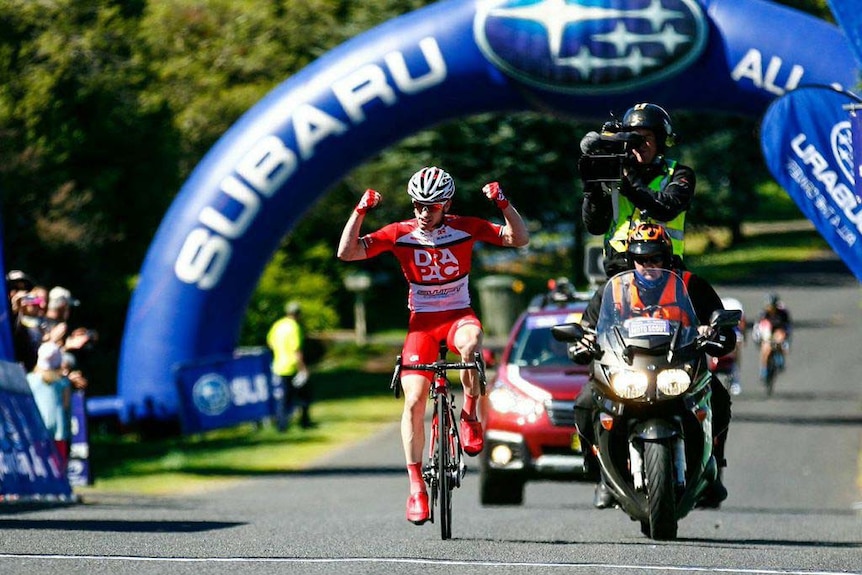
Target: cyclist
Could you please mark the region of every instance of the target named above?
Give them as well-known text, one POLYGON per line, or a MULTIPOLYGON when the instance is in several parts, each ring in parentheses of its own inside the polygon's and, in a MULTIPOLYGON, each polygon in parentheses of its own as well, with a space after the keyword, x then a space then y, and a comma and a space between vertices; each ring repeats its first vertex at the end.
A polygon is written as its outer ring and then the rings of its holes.
MULTIPOLYGON (((364 260, 391 251, 399 261, 409 287, 407 304, 410 311, 408 330, 401 355, 408 363, 430 363, 436 361, 439 351, 439 342, 443 341, 466 362, 473 360, 474 352, 481 350, 483 327, 471 307, 468 285, 473 245, 479 241, 496 246, 519 247, 527 245, 529 237, 524 221, 506 197, 498 182, 487 183, 481 190, 501 211, 506 224, 501 225, 479 218, 449 214, 455 190, 454 179, 447 172, 437 167, 423 167, 410 178, 406 191, 412 200, 414 218, 389 224, 360 238, 359 233, 366 212, 379 204, 382 195, 372 189, 367 189, 343 228, 337 256, 344 261, 364 260)), ((410 496, 407 502, 407 519, 419 526, 430 518, 427 492, 421 470, 425 441, 424 416, 431 383, 431 373, 405 370, 400 374, 404 397, 401 432, 410 486, 410 496)), ((462 370, 461 381, 465 392, 460 428, 464 451, 469 455, 477 455, 483 448, 483 431, 477 416, 477 404, 480 391, 475 370, 462 370)))
MULTIPOLYGON (((673 145, 676 137, 669 114, 660 106, 650 103, 639 103, 627 110, 620 124, 611 126, 611 130, 633 133, 641 137, 626 145, 629 158, 625 161, 621 181, 608 183, 592 180, 586 169, 587 163, 578 163, 584 184, 584 198, 582 216, 586 229, 593 235, 604 235, 604 263, 606 274, 610 277, 626 269, 627 262, 625 241, 631 229, 641 221, 662 222, 672 239, 676 267, 681 268, 684 245, 685 212, 689 207, 694 194, 696 179, 694 171, 689 167, 664 157, 667 148, 673 145)), ((586 155, 603 153, 600 137, 596 132, 590 132, 581 140, 581 150, 586 155)))
MULTIPOLYGON (((761 381, 765 382, 767 378, 767 362, 773 342, 781 347, 785 353, 789 351, 789 347, 792 330, 792 323, 789 311, 776 293, 769 293, 764 300, 764 307, 760 314, 758 321, 754 324, 752 332, 752 340, 760 345, 760 375, 761 381)), ((777 366, 779 370, 784 369, 784 354, 778 354, 779 362, 777 366)))
MULTIPOLYGON (((647 301, 651 292, 656 297, 663 293, 663 285, 656 284, 664 276, 654 273, 655 268, 672 269, 672 242, 670 236, 660 224, 640 223, 631 232, 627 241, 627 260, 634 272, 642 298, 647 301)), ((731 416, 731 399, 728 392, 714 374, 711 378, 714 454, 719 467, 718 477, 704 494, 698 505, 716 509, 727 496, 727 491, 722 482, 721 475, 726 464, 725 447, 731 416)), ((684 270, 681 275, 685 284, 700 326, 698 331, 707 334, 709 318, 714 311, 724 309, 721 300, 711 285, 705 279, 684 270)), ((594 445, 595 441, 592 425, 595 407, 593 403, 591 386, 585 386, 575 401, 575 420, 580 434, 589 445, 594 445)), ((734 328, 721 328, 712 338, 708 352, 717 358, 735 349, 736 336, 734 328)), ((584 327, 595 329, 601 308, 603 290, 597 290, 584 312, 581 323, 584 327)), ((586 364, 592 359, 590 351, 596 336, 589 334, 586 341, 578 342, 569 349, 570 358, 577 363, 586 364)), ((614 506, 613 495, 601 479, 595 489, 594 506, 601 509, 614 506)))

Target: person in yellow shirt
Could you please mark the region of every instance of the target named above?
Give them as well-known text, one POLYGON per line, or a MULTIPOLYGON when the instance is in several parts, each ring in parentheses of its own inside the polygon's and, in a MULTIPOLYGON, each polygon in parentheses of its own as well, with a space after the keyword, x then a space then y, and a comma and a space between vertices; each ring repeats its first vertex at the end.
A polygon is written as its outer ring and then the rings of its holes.
POLYGON ((301 307, 298 302, 292 301, 285 304, 285 316, 276 321, 271 327, 267 335, 267 344, 273 353, 272 373, 274 377, 280 378, 284 392, 284 422, 282 431, 285 429, 294 409, 300 409, 300 424, 302 428, 307 429, 315 426, 310 417, 311 389, 308 383, 308 372, 304 359, 303 352, 305 341, 304 331, 301 321, 301 307))

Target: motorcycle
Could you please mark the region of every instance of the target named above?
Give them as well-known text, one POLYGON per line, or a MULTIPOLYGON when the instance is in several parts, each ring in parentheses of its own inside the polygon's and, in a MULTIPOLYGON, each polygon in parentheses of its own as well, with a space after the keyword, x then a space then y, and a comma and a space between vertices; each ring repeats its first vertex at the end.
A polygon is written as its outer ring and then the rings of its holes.
MULTIPOLYGON (((552 332, 557 339, 571 343, 588 341, 592 359, 591 368, 592 391, 595 407, 593 421, 597 459, 603 476, 621 509, 640 524, 643 535, 658 540, 676 539, 679 521, 694 509, 707 488, 717 478, 718 466, 712 451, 713 444, 710 376, 706 352, 709 337, 698 333, 698 320, 682 278, 670 270, 654 270, 663 273, 658 285, 664 286, 660 305, 644 305, 637 292, 634 272, 624 272, 611 278, 605 286, 594 341, 583 339, 587 331, 579 324, 554 325, 552 332)), ((738 325, 741 315, 740 310, 717 310, 710 319, 711 330, 738 325)))

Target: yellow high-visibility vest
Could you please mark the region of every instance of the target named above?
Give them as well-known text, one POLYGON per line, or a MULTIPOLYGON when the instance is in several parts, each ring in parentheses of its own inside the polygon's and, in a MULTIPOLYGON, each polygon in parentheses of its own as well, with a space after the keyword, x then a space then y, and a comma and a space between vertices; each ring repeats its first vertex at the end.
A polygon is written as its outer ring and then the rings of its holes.
MULTIPOLYGON (((627 198, 618 193, 613 196, 614 219, 605 237, 605 247, 609 246, 616 252, 625 253, 627 249, 627 241, 630 230, 642 222, 655 223, 663 226, 672 240, 673 254, 682 258, 684 250, 684 234, 685 210, 668 222, 658 221, 652 218, 643 218, 640 210, 627 198)), ((652 190, 658 192, 673 175, 677 162, 673 160, 668 160, 668 174, 658 176, 651 181, 648 187, 652 190)))

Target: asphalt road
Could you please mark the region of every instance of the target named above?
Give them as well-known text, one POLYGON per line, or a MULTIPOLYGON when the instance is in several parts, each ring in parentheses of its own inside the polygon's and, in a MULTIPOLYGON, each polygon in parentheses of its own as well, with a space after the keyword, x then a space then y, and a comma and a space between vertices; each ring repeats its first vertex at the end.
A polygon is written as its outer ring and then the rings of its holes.
POLYGON ((862 435, 862 391, 859 354, 862 290, 840 265, 819 263, 784 276, 789 284, 773 287, 768 279, 720 287, 722 295, 737 297, 752 314, 767 291, 778 291, 794 314, 797 326, 793 348, 773 398, 766 398, 756 379, 755 350, 749 343, 743 352, 744 392, 734 400, 726 480, 731 495, 719 511, 696 511, 680 522, 678 541, 657 543, 641 536, 639 526, 617 510, 598 511, 591 508, 591 484, 541 483, 528 485, 524 507, 483 509, 478 502, 478 470, 473 459, 462 489, 456 491, 452 541, 440 541, 439 525, 412 526, 403 519, 407 483, 395 424, 374 438, 322 459, 304 473, 253 478, 226 489, 186 497, 160 498, 100 496, 71 507, 0 513, 0 573, 45 575, 77 573, 172 574, 300 573, 304 574, 571 573, 638 574, 677 573, 862 573, 862 516, 859 509, 858 457, 862 435))

